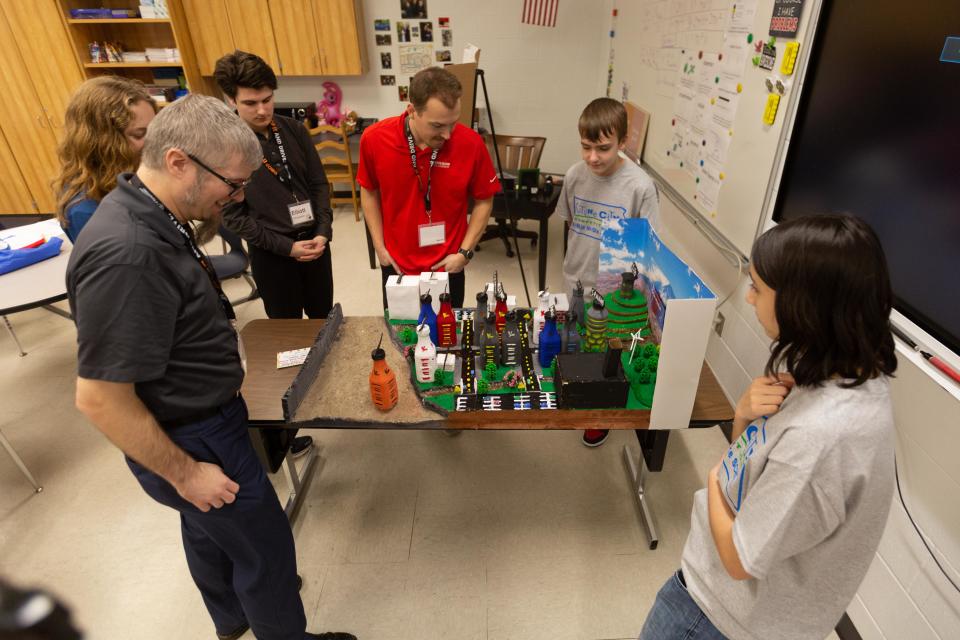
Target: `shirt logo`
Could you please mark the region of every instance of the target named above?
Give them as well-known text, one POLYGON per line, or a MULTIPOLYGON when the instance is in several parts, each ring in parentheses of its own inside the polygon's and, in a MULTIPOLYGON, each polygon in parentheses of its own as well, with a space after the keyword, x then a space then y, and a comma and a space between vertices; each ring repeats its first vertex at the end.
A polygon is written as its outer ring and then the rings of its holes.
POLYGON ((591 201, 575 197, 574 202, 573 220, 570 227, 571 231, 579 235, 591 238, 596 240, 600 240, 607 221, 615 219, 622 219, 627 217, 627 210, 621 206, 591 201))
POLYGON ((447 169, 451 166, 450 162, 437 160, 434 164, 435 167, 440 168, 447 169))
POLYGON ((729 448, 721 464, 721 468, 718 473, 720 483, 727 500, 733 510, 739 512, 748 487, 746 485, 746 465, 759 447, 766 444, 766 438, 765 425, 768 419, 765 415, 758 424, 752 422, 729 448))

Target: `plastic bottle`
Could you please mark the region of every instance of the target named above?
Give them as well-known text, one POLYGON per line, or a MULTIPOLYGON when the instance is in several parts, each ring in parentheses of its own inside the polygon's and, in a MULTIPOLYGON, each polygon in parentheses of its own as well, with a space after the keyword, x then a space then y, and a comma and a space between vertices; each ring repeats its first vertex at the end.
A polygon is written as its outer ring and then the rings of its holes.
POLYGON ((488 307, 488 296, 485 290, 476 294, 477 305, 474 318, 477 323, 483 323, 487 317, 488 307))
POLYGON ((496 321, 496 329, 498 334, 502 334, 506 321, 506 316, 508 309, 506 302, 507 298, 505 291, 500 285, 496 292, 496 303, 495 307, 496 321))
POLYGON ((573 318, 578 324, 584 324, 584 290, 579 280, 571 293, 571 297, 567 314, 568 319, 573 318))
POLYGON ((499 345, 499 336, 496 330, 496 320, 495 313, 489 312, 478 344, 482 358, 482 365, 485 369, 491 361, 495 367, 498 363, 499 345))
POLYGON ((439 294, 440 308, 436 321, 439 340, 436 345, 446 348, 455 346, 457 342, 456 325, 456 318, 451 303, 451 296, 448 292, 439 294))
POLYGON ((539 350, 538 357, 541 368, 545 369, 549 368, 552 363, 554 358, 560 353, 561 345, 561 337, 557 329, 556 313, 552 310, 548 310, 545 319, 544 327, 539 340, 539 350))
POLYGON ((369 378, 371 398, 374 405, 381 411, 389 411, 398 403, 398 388, 395 374, 386 361, 385 351, 381 348, 382 338, 381 334, 381 340, 372 353, 373 366, 369 378))
POLYGON ((515 311, 508 311, 505 317, 505 325, 502 333, 501 346, 501 364, 504 366, 516 366, 520 363, 521 343, 520 334, 517 322, 517 315, 515 311))
POLYGON ((587 313, 586 326, 586 335, 584 341, 584 351, 593 352, 605 352, 607 321, 608 313, 601 298, 596 297, 587 313))
POLYGON ((437 317, 432 308, 432 299, 431 294, 427 293, 420 296, 421 309, 417 321, 418 325, 425 324, 430 328, 430 336, 434 344, 438 344, 438 336, 437 317))
POLYGON ((417 327, 418 341, 414 348, 414 361, 416 374, 418 382, 433 382, 435 373, 437 366, 437 354, 436 347, 430 338, 430 333, 428 325, 422 324, 417 327))
POLYGON ((545 316, 550 308, 549 300, 550 296, 548 288, 538 293, 538 306, 533 315, 532 340, 532 344, 535 346, 539 344, 539 337, 545 325, 545 316))

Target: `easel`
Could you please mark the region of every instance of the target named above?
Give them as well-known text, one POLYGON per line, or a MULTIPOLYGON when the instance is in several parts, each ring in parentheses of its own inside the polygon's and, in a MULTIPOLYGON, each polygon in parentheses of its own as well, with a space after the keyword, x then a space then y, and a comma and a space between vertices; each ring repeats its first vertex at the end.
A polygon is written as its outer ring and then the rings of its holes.
MULTIPOLYGON (((475 62, 445 66, 445 69, 455 75, 461 83, 465 93, 469 90, 469 95, 464 95, 463 103, 470 102, 470 109, 461 109, 460 123, 474 129, 473 115, 476 110, 477 86, 477 78, 483 91, 485 107, 489 119, 498 176, 502 185, 504 176, 491 107, 484 72, 475 62)), ((512 234, 514 249, 518 264, 528 307, 532 306, 520 253, 517 231, 518 218, 511 212, 509 198, 504 190, 504 205, 512 234)))

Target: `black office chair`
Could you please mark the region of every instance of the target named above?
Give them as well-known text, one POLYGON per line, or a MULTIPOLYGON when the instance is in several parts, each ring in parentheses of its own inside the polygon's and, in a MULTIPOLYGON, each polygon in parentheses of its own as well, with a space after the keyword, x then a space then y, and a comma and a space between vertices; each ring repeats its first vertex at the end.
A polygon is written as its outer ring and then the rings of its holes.
MULTIPOLYGON (((519 168, 538 168, 541 154, 546 140, 542 137, 536 137, 514 136, 497 134, 496 139, 497 150, 499 154, 502 171, 516 175, 519 168)), ((477 250, 483 241, 498 237, 502 240, 508 257, 514 257, 512 245, 512 235, 507 218, 496 218, 496 224, 489 224, 480 239, 477 250)), ((536 246, 539 237, 536 232, 517 229, 516 233, 517 237, 531 240, 531 246, 536 246)), ((494 151, 493 138, 489 133, 483 136, 495 168, 499 170, 497 166, 497 158, 494 151)))
POLYGON ((250 294, 244 298, 230 301, 234 306, 257 299, 260 295, 249 271, 249 258, 240 237, 221 224, 218 232, 225 244, 230 249, 223 255, 213 255, 208 257, 217 276, 221 281, 234 278, 243 277, 251 288, 250 294))

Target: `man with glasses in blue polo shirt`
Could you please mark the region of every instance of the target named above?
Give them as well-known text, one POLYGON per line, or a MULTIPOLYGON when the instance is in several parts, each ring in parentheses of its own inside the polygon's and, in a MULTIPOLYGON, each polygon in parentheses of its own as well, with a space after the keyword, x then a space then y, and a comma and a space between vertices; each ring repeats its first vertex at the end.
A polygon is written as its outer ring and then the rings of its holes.
MULTIPOLYGON (((102 201, 71 253, 66 276, 68 296, 78 332, 77 407, 127 456, 127 464, 149 497, 179 512, 187 564, 221 640, 236 640, 250 628, 259 640, 356 640, 348 633, 307 634, 304 608, 299 595, 294 540, 287 518, 249 440, 246 406, 238 393, 243 380, 242 352, 233 311, 207 258, 199 247, 190 224, 216 222, 224 206, 243 199, 244 189, 263 158, 256 137, 221 101, 195 94, 176 101, 157 116, 148 129, 138 172, 119 176, 116 187, 102 201)), ((150 636, 149 630, 141 629, 137 637, 150 636)))

